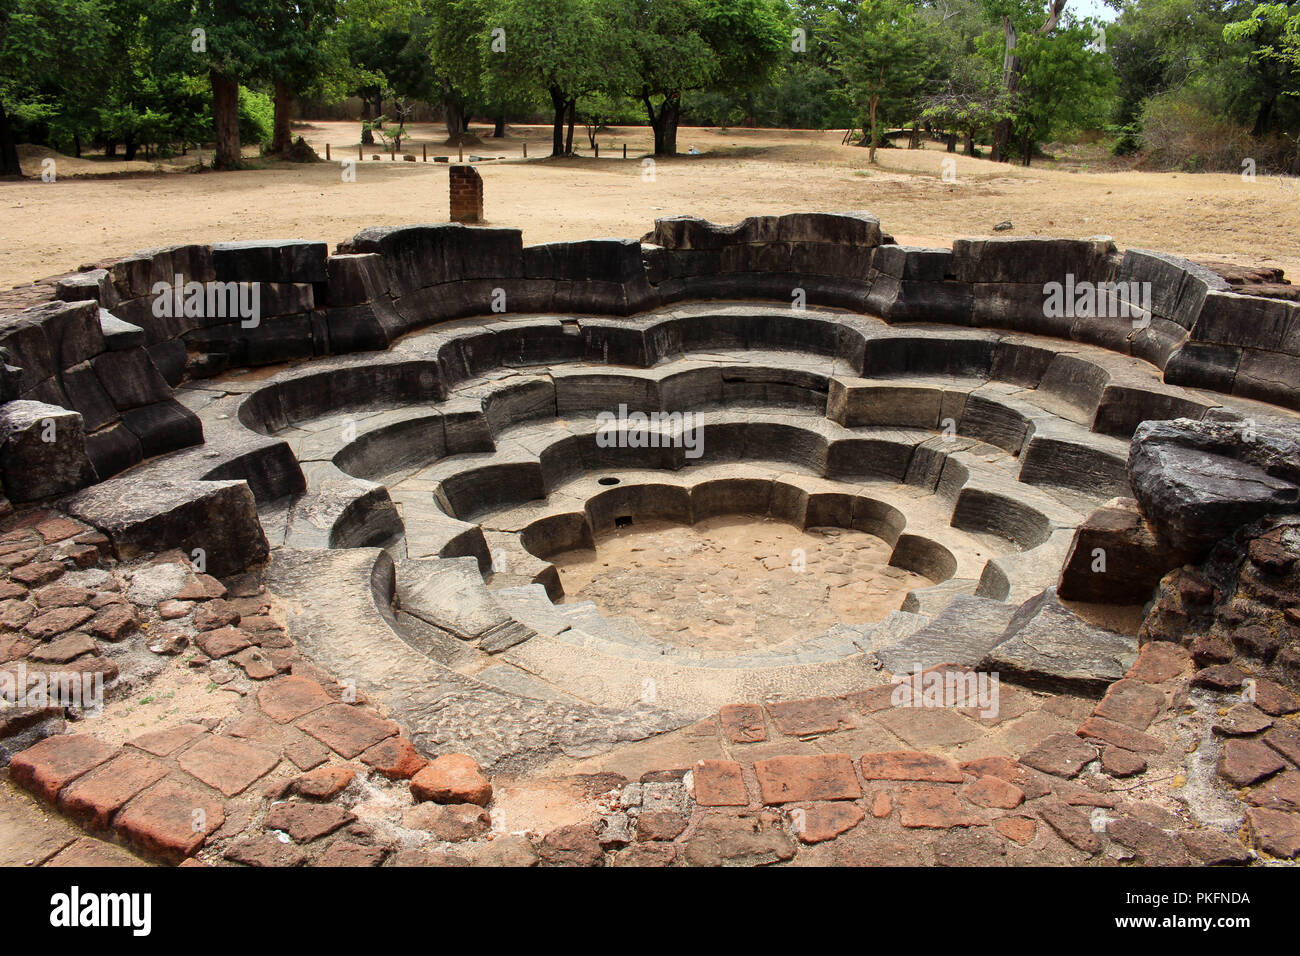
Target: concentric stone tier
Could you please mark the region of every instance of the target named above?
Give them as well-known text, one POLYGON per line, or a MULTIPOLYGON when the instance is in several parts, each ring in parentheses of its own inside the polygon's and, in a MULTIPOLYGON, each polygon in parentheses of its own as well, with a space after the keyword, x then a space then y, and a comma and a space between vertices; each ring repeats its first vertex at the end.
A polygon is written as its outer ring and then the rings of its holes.
MULTIPOLYGON (((159 478, 198 468, 205 479, 238 474, 254 489, 270 544, 279 550, 384 547, 397 558, 392 587, 378 595, 374 635, 389 633, 455 675, 537 700, 622 707, 651 704, 680 713, 701 713, 729 700, 847 691, 886 679, 882 656, 898 669, 953 643, 951 628, 935 620, 959 596, 971 654, 998 646, 1014 606, 1055 585, 1078 524, 1105 499, 1126 493, 1127 434, 1146 417, 1175 414, 1236 420, 1257 413, 1254 403, 1167 385, 1145 362, 1091 346, 991 331, 890 327, 876 320, 832 310, 701 303, 619 320, 524 316, 486 323, 462 320, 407 337, 385 354, 316 360, 266 377, 234 374, 181 387, 182 399, 208 427, 209 443, 144 465, 134 473, 159 478), (657 517, 688 523, 723 512, 771 515, 799 526, 838 525, 876 533, 894 549, 891 560, 936 582, 908 594, 902 611, 869 628, 838 627, 757 652, 699 652, 655 640, 628 619, 604 618, 589 604, 552 606, 562 591, 549 554, 591 542, 623 516, 657 517), (597 440, 597 415, 623 406, 647 412, 695 413, 703 438, 698 459, 668 440, 649 448, 597 440)), ((307 599, 327 605, 338 597, 314 588, 307 599)))

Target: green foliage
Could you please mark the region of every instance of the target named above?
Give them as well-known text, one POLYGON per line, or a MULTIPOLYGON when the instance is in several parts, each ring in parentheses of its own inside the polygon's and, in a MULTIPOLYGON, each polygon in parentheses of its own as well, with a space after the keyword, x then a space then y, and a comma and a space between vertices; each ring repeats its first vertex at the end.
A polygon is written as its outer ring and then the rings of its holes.
POLYGON ((264 145, 270 142, 273 130, 274 116, 274 106, 271 99, 268 95, 240 86, 238 93, 238 119, 241 142, 251 145, 264 145))
POLYGON ((904 0, 860 0, 838 4, 826 13, 823 21, 832 49, 832 62, 843 82, 843 94, 854 107, 862 127, 868 131, 872 160, 880 143, 882 124, 903 121, 917 114, 919 96, 924 88, 923 60, 929 41, 924 25, 915 15, 914 8, 904 0))
POLYGON ((1040 143, 1090 130, 1108 130, 1116 153, 1139 151, 1148 164, 1188 169, 1237 167, 1240 153, 1284 169, 1300 163, 1300 2, 1229 0, 1114 0, 1118 19, 1105 25, 1105 51, 1094 42, 1096 24, 1073 13, 1079 0, 1070 0, 1059 23, 1046 27, 1050 0, 293 0, 0 0, 0 160, 10 170, 11 142, 24 139, 69 151, 92 143, 133 155, 140 147, 159 151, 214 139, 213 91, 238 89, 238 130, 244 143, 266 143, 274 133, 271 93, 327 100, 362 95, 369 115, 401 116, 420 100, 442 106, 451 137, 463 131, 466 117, 576 117, 590 128, 648 119, 655 127, 656 152, 674 152, 678 121, 724 126, 739 123, 804 128, 862 127, 875 145, 888 128, 922 123, 975 144, 1002 125, 1026 156, 1040 143), (1016 28, 1017 83, 1005 83, 1003 16, 1016 28), (504 30, 505 49, 493 49, 494 30, 504 30))

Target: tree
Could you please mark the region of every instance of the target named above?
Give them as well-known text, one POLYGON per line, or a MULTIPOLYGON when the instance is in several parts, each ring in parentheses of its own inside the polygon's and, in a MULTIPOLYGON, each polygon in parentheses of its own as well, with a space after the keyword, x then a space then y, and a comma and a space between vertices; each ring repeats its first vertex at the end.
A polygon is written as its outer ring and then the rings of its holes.
POLYGON ((1252 135, 1261 136, 1276 128, 1276 114, 1279 101, 1286 97, 1300 97, 1300 4, 1271 3, 1256 6, 1246 19, 1226 24, 1223 33, 1226 40, 1251 45, 1248 58, 1257 79, 1258 100, 1252 130, 1252 135))
POLYGON ((874 163, 880 140, 881 118, 897 118, 914 103, 922 85, 922 61, 926 40, 912 7, 904 0, 861 0, 838 5, 827 14, 825 23, 832 47, 835 65, 845 83, 847 94, 862 118, 869 149, 869 162, 874 163))
POLYGON ((13 123, 15 119, 31 122, 46 122, 63 116, 88 116, 96 94, 95 65, 106 61, 110 53, 102 26, 107 14, 99 0, 0 0, 0 175, 22 175, 13 123), (77 70, 65 68, 68 63, 87 64, 85 69, 77 70))
MULTIPOLYGON (((338 97, 358 95, 362 102, 362 144, 374 144, 371 120, 382 119, 383 100, 391 90, 390 73, 396 70, 399 59, 405 65, 413 39, 412 28, 419 12, 418 0, 337 0, 337 14, 324 41, 330 68, 325 77, 324 95, 338 97)), ((420 48, 417 52, 420 65, 427 73, 427 53, 420 48)))
POLYGON ((450 146, 462 142, 468 127, 468 116, 471 105, 484 99, 482 85, 485 64, 483 60, 484 39, 489 35, 484 0, 425 0, 422 10, 425 19, 421 35, 426 57, 425 70, 433 67, 430 75, 431 95, 441 101, 450 146))
POLYGON ((1106 56, 1092 47, 1093 27, 1089 21, 1061 25, 1050 35, 1037 32, 1019 41, 1019 87, 1012 106, 1011 131, 1018 141, 1021 163, 1030 166, 1035 146, 1055 132, 1076 128, 1098 127, 1106 120, 1112 100, 1113 75, 1106 56))
POLYGON ((552 108, 552 157, 571 153, 572 131, 578 98, 598 90, 607 79, 612 59, 619 54, 612 41, 611 16, 596 0, 489 0, 486 10, 487 31, 480 42, 485 91, 500 100, 538 95, 548 97, 552 108))
POLYGON ((169 55, 188 69, 207 71, 211 88, 215 151, 214 166, 218 169, 234 169, 243 164, 239 124, 239 87, 241 82, 268 75, 274 54, 261 40, 262 25, 272 21, 280 0, 194 0, 186 12, 180 2, 173 3, 185 28, 174 33, 169 55))
MULTIPOLYGON (((1067 0, 1047 0, 1049 5, 1045 13, 1037 0, 988 0, 991 11, 1000 18, 1003 35, 1002 70, 1003 91, 1007 99, 1014 102, 1020 85, 1022 63, 1017 44, 1021 33, 1031 29, 1041 36, 1049 34, 1056 29, 1067 0)), ((994 126, 992 160, 1004 161, 1013 125, 1011 118, 1004 118, 994 126)))
POLYGON ((331 61, 326 43, 326 34, 336 15, 336 0, 280 0, 267 11, 269 17, 261 27, 268 57, 267 71, 272 84, 275 114, 272 138, 269 153, 284 154, 291 145, 291 122, 293 106, 298 97, 312 88, 322 86, 322 76, 328 69, 331 61))
POLYGON ((771 78, 790 42, 784 8, 774 0, 618 0, 617 36, 625 54, 615 79, 609 84, 609 93, 621 93, 643 104, 654 132, 655 156, 675 156, 684 94, 706 89, 735 91, 759 87, 771 78))

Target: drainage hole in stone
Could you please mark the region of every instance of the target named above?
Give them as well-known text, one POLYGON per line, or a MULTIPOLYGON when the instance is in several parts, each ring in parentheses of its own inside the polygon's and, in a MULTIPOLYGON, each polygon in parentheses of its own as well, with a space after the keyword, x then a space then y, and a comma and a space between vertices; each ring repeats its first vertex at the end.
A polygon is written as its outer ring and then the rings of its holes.
POLYGON ((624 516, 616 517, 614 524, 615 528, 623 528, 631 526, 632 522, 632 517, 630 516, 624 516))
POLYGON ((598 478, 598 483, 603 486, 610 486, 620 484, 620 479, 612 476, 598 478))

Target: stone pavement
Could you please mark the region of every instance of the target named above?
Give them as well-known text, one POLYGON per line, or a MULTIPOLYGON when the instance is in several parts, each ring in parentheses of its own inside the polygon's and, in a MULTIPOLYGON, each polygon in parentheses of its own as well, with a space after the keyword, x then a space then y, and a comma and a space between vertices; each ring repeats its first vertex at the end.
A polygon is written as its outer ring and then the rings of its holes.
POLYGON ((29 864, 153 862, 222 865, 991 865, 1242 864, 1300 857, 1300 701, 1268 677, 1251 677, 1250 658, 1215 657, 1208 639, 1189 649, 1166 639, 1146 642, 1135 665, 1097 701, 1000 685, 994 710, 968 670, 942 665, 903 681, 840 696, 730 705, 686 728, 495 780, 464 753, 420 753, 399 727, 354 689, 302 659, 285 627, 283 603, 248 573, 221 581, 198 572, 177 552, 121 563, 102 557, 93 531, 51 512, 31 512, 3 520, 3 671, 11 682, 63 670, 104 675, 104 712, 45 706, 3 710, 4 741, 12 756, 0 791, 0 831, 21 833, 5 862, 29 864), (154 713, 163 693, 174 706, 154 713))

